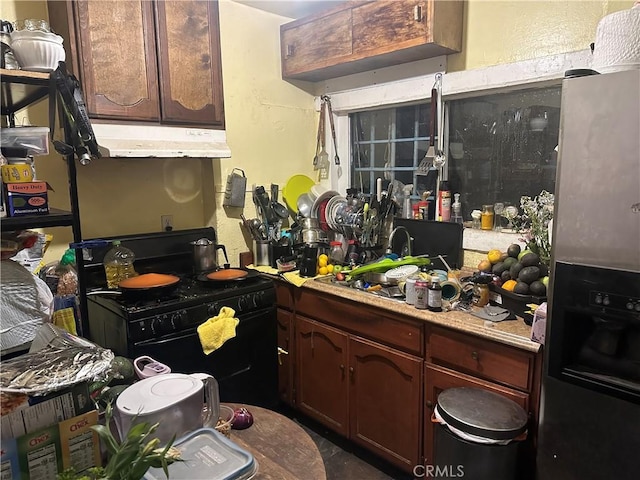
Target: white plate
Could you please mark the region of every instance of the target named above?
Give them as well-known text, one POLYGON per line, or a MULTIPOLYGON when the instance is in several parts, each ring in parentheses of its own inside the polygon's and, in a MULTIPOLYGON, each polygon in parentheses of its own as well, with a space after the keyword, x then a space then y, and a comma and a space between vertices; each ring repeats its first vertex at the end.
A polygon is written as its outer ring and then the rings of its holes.
POLYGON ((328 190, 315 199, 313 206, 311 210, 311 214, 310 216, 314 218, 318 218, 319 207, 322 202, 340 194, 336 191, 328 190))

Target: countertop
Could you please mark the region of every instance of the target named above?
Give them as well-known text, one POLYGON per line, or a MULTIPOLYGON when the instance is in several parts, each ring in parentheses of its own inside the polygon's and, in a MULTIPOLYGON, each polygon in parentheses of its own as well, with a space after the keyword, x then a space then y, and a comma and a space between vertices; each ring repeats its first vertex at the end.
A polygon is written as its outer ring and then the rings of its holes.
POLYGON ((377 307, 383 310, 444 327, 460 331, 515 347, 524 350, 536 353, 541 349, 541 344, 530 340, 531 326, 526 325, 521 318, 499 322, 490 322, 461 311, 439 312, 418 309, 401 301, 382 297, 354 289, 310 279, 299 287, 342 298, 351 301, 358 302, 377 307))

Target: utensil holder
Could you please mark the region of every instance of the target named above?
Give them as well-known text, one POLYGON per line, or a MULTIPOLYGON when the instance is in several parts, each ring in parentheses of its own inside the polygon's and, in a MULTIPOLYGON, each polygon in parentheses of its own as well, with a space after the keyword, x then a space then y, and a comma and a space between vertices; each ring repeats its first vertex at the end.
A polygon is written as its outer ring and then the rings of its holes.
POLYGON ((253 244, 254 252, 254 266, 271 266, 270 253, 270 244, 268 240, 260 241, 254 240, 253 244))
POLYGON ((234 168, 228 176, 224 195, 223 206, 238 207, 244 207, 245 203, 246 184, 247 180, 244 171, 238 168, 234 168), (240 172, 241 174, 237 173, 236 171, 240 172))

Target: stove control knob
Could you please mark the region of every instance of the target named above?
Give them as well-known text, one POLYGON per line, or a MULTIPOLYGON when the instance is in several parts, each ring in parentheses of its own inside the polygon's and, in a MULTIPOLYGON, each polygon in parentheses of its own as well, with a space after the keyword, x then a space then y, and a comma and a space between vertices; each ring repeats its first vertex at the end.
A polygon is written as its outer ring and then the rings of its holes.
POLYGON ((635 306, 635 310, 638 312, 640 312, 640 303, 637 303, 635 306))
POLYGON ((153 319, 151 324, 153 333, 157 335, 159 334, 162 335, 169 333, 173 331, 171 319, 167 314, 157 316, 153 319))
POLYGON ((602 302, 602 298, 601 294, 597 293, 595 297, 595 303, 597 304, 601 304, 602 302))
POLYGON ((256 292, 255 297, 254 295, 253 303, 254 303, 256 307, 262 307, 260 306, 264 305, 264 292, 256 292))
POLYGON ((634 308, 634 304, 631 302, 629 302, 626 304, 626 308, 629 310, 633 310, 634 308))
POLYGON ((248 295, 246 296, 242 296, 238 298, 238 311, 242 311, 248 308, 249 306, 249 297, 248 295))
POLYGON ((180 311, 172 314, 170 319, 170 323, 171 331, 176 331, 181 328, 182 324, 182 319, 186 317, 186 313, 185 309, 180 311))
POLYGON ((603 300, 603 305, 607 306, 610 305, 610 300, 608 296, 605 296, 603 300))
POLYGON ((215 316, 219 313, 220 309, 220 307, 217 302, 212 304, 209 304, 207 307, 207 314, 211 317, 215 316))

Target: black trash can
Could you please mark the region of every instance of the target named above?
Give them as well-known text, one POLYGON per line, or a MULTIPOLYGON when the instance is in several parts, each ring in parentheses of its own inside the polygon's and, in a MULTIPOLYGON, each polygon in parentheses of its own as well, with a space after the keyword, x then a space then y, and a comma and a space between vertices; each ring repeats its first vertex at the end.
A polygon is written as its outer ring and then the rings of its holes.
POLYGON ((459 477, 477 480, 513 480, 517 479, 518 461, 518 448, 522 442, 516 440, 526 431, 528 418, 526 412, 517 404, 501 395, 478 388, 461 387, 445 390, 438 396, 435 415, 439 422, 435 427, 434 461, 437 478, 452 478, 459 477))

